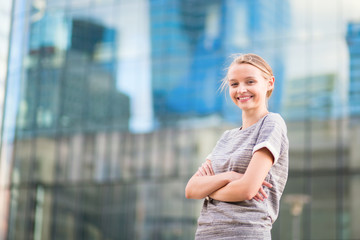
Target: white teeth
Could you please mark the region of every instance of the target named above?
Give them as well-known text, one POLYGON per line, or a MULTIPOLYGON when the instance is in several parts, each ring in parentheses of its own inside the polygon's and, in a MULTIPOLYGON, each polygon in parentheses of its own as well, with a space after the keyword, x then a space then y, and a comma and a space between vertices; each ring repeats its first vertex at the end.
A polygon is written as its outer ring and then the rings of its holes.
POLYGON ((241 97, 243 98, 239 98, 239 100, 245 100, 251 98, 249 97, 241 97))

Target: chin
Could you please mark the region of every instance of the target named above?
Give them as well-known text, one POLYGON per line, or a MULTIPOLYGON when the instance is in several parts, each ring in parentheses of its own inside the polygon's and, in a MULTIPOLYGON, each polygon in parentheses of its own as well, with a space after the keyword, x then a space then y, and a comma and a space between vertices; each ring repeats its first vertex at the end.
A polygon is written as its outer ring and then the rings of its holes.
POLYGON ((253 106, 242 106, 240 107, 239 105, 239 108, 243 111, 254 111, 258 110, 258 108, 253 106))

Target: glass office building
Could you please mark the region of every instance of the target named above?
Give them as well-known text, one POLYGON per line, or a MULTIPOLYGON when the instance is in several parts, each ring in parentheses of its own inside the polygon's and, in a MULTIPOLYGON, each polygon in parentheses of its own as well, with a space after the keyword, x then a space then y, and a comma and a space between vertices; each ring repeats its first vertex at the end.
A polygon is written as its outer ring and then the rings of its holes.
POLYGON ((0 240, 11 239, 193 239, 202 201, 185 199, 183 191, 188 180, 209 153, 224 130, 241 126, 241 113, 226 95, 218 90, 231 54, 253 52, 264 57, 273 68, 277 86, 269 103, 270 111, 281 113, 287 123, 290 143, 290 166, 288 182, 282 199, 279 217, 272 229, 273 239, 358 239, 360 216, 359 188, 360 180, 360 89, 359 85, 360 57, 360 3, 356 0, 274 0, 68 0, 13 0, 1 6, 1 34, 0 109, 2 118, 0 160, 0 240))

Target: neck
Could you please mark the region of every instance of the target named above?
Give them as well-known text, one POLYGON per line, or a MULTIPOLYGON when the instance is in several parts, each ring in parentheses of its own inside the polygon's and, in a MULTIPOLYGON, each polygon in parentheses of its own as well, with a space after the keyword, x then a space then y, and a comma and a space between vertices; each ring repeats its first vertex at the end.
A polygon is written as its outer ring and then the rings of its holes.
POLYGON ((248 111, 243 111, 242 114, 242 129, 245 129, 249 127, 257 122, 263 117, 269 113, 269 112, 266 108, 259 111, 260 110, 248 111))

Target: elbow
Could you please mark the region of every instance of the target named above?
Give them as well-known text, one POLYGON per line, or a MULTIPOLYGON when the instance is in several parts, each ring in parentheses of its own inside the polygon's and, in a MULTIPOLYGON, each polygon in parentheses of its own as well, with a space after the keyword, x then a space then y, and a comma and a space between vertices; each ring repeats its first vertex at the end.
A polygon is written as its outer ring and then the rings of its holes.
POLYGON ((196 183, 194 186, 194 181, 191 180, 193 179, 190 179, 185 188, 185 198, 190 199, 199 199, 203 198, 199 195, 201 195, 201 193, 199 193, 198 188, 197 190, 196 183))
POLYGON ((191 199, 193 198, 191 188, 191 179, 190 179, 185 188, 185 198, 187 199, 191 199))
POLYGON ((194 199, 195 198, 194 194, 191 190, 189 186, 186 186, 185 191, 185 197, 188 199, 194 199))
POLYGON ((188 199, 196 199, 194 196, 188 193, 185 193, 185 198, 188 199))
POLYGON ((185 198, 190 199, 202 199, 198 197, 192 193, 188 191, 185 191, 185 198))
POLYGON ((189 199, 193 198, 190 196, 192 196, 190 192, 188 191, 190 190, 185 189, 185 198, 189 199))
POLYGON ((187 186, 185 189, 185 198, 190 199, 200 199, 204 198, 204 197, 200 195, 197 191, 193 191, 190 187, 187 186))
POLYGON ((230 194, 233 198, 234 196, 234 200, 239 201, 244 201, 253 199, 257 192, 255 191, 247 184, 241 183, 240 185, 240 182, 236 182, 234 181, 227 186, 229 186, 228 190, 228 194, 230 194))
POLYGON ((256 195, 249 194, 245 194, 244 196, 245 200, 250 200, 256 195))
POLYGON ((250 200, 254 198, 256 196, 257 192, 253 191, 250 189, 246 189, 246 192, 245 190, 243 197, 244 195, 245 200, 250 200))

